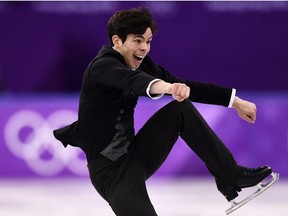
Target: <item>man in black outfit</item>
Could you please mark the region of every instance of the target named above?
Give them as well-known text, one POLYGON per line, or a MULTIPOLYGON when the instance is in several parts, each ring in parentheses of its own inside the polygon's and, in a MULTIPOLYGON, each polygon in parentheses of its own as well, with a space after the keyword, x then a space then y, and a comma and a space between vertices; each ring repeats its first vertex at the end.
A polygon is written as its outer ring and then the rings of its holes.
POLYGON ((210 172, 215 178, 218 189, 229 201, 237 197, 241 188, 254 186, 271 174, 271 168, 266 166, 253 169, 239 166, 228 149, 211 129, 190 101, 232 107, 237 111, 239 116, 250 123, 254 123, 256 118, 256 107, 253 103, 243 100, 236 96, 236 90, 205 83, 195 82, 178 78, 174 76, 160 66, 155 64, 148 55, 153 35, 157 29, 157 25, 153 20, 149 9, 142 7, 118 11, 108 21, 108 33, 110 45, 103 47, 87 67, 83 79, 79 105, 78 120, 67 126, 54 131, 54 136, 63 143, 65 147, 69 144, 81 148, 87 156, 90 178, 95 188, 99 193, 109 204, 117 216, 153 216, 157 215, 147 193, 145 181, 157 171, 167 157, 179 135, 205 164, 210 172), (171 95, 174 100, 156 112, 135 135, 134 129, 134 110, 139 96, 145 96, 155 100, 160 98, 165 94, 171 95))

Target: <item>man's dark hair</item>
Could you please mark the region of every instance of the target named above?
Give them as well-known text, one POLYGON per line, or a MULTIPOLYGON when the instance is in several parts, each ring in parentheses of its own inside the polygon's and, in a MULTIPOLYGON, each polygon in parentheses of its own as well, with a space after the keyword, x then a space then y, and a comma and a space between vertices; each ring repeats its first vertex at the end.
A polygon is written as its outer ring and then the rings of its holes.
POLYGON ((121 39, 123 43, 125 42, 128 34, 140 34, 140 35, 144 34, 147 28, 150 27, 153 35, 157 30, 157 23, 153 20, 152 15, 150 11, 147 7, 141 6, 141 7, 129 9, 130 10, 122 10, 116 11, 116 13, 112 16, 108 22, 107 29, 110 44, 113 45, 112 38, 113 35, 118 35, 120 39, 121 39))

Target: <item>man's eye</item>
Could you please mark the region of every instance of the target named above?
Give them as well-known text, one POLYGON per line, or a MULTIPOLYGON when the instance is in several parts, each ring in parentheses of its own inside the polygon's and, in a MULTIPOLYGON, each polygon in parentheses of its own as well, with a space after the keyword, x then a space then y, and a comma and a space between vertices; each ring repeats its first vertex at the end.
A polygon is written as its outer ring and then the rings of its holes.
POLYGON ((135 40, 136 43, 141 43, 141 40, 135 40))

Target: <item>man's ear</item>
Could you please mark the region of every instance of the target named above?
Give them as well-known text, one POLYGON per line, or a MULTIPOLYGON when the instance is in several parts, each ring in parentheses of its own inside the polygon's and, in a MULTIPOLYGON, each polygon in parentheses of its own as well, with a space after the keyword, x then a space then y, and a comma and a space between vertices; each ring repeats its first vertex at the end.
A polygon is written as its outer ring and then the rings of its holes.
POLYGON ((114 45, 114 47, 118 48, 122 45, 122 41, 119 37, 118 35, 113 35, 112 37, 112 41, 114 45))

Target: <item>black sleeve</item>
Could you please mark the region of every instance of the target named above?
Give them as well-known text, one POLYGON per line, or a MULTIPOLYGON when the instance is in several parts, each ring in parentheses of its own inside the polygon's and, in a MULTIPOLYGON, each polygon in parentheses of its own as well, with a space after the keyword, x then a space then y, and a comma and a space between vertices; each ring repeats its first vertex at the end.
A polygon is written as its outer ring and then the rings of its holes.
POLYGON ((91 64, 89 71, 89 80, 93 83, 99 83, 104 85, 129 91, 136 95, 141 96, 147 96, 146 90, 150 82, 156 78, 142 71, 138 70, 133 70, 129 69, 126 65, 116 59, 112 57, 105 57, 107 58, 97 59, 91 64))
POLYGON ((190 87, 190 94, 189 98, 191 101, 208 104, 220 105, 225 106, 227 107, 229 104, 232 92, 232 88, 228 88, 213 84, 193 81, 176 77, 177 76, 174 76, 162 67, 158 65, 154 64, 150 58, 147 58, 146 62, 147 62, 146 70, 154 71, 157 77, 167 82, 172 83, 184 83, 188 86, 190 87))

